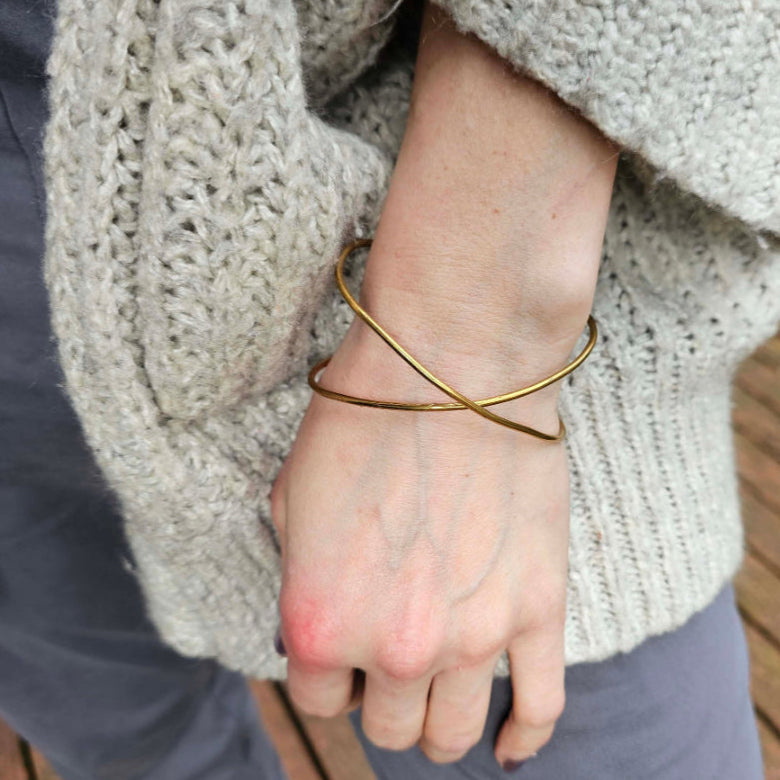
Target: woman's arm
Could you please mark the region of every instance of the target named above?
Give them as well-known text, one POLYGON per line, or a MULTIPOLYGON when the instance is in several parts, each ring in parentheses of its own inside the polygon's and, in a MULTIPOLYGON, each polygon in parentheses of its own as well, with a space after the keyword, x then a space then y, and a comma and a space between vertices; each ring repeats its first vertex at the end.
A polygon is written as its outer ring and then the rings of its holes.
MULTIPOLYGON (((502 764, 526 758, 548 740, 563 705, 563 642, 568 540, 568 475, 564 448, 488 422, 470 411, 426 414, 354 407, 314 395, 272 494, 274 518, 283 545, 282 632, 288 652, 290 694, 305 710, 325 715, 341 711, 351 699, 354 667, 366 671, 362 718, 365 733, 380 746, 403 749, 418 741, 434 761, 457 760, 482 734, 495 664, 504 649, 509 652, 514 694, 513 710, 498 739, 495 755, 502 764)), ((425 8, 409 121, 362 284, 361 302, 417 359, 458 390, 474 398, 504 392, 543 377, 565 363, 590 312, 617 156, 614 146, 545 89, 515 73, 477 38, 460 35, 436 5, 425 8)), ((358 318, 321 378, 324 386, 355 394, 412 401, 449 399, 410 368, 358 318)), ((544 391, 500 405, 499 413, 551 432, 557 431, 557 384, 544 391)))
MULTIPOLYGON (((466 395, 522 385, 562 365, 584 326, 591 304, 619 149, 538 82, 521 76, 476 37, 460 35, 444 11, 430 2, 425 8, 406 132, 366 268, 360 302, 422 362, 439 368, 466 395)), ((420 398, 451 400, 404 364, 362 321, 356 320, 355 336, 382 361, 379 388, 387 381, 412 383, 420 398)), ((354 381, 373 382, 376 373, 356 364, 354 381)), ((512 416, 512 402, 496 410, 512 416)), ((513 402, 520 413, 530 398, 513 402)), ((557 384, 546 391, 548 400, 556 397, 557 384)))

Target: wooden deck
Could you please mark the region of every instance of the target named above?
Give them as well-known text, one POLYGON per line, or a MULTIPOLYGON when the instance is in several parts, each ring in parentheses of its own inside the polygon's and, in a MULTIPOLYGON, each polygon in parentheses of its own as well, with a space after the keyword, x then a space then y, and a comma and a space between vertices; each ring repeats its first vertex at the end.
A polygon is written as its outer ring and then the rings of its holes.
POLYGON ((753 699, 762 742, 767 780, 780 780, 780 334, 765 344, 741 366, 735 383, 733 416, 743 516, 745 524, 747 548, 744 563, 736 579, 737 594, 750 649, 753 699))
MULTIPOLYGON (((735 387, 734 425, 743 511, 747 535, 747 549, 744 565, 736 581, 740 607, 751 653, 752 690, 757 720, 763 746, 767 780, 780 780, 780 338, 779 334, 743 363, 735 387)), ((324 720, 306 716, 296 711, 285 694, 284 686, 268 682, 258 682, 253 687, 262 716, 281 757, 291 780, 375 780, 346 717, 324 720)), ((59 780, 43 758, 0 722, 0 780, 59 780)))

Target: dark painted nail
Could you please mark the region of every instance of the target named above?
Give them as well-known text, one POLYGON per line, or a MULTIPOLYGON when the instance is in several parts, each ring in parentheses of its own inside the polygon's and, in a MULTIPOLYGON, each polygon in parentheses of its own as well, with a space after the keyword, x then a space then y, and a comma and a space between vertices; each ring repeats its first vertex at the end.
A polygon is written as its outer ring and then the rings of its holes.
POLYGON ((522 761, 508 760, 502 764, 502 769, 506 772, 510 772, 515 770, 522 766, 526 762, 522 761))
POLYGON ((286 656, 287 654, 281 635, 280 630, 277 630, 274 640, 274 645, 276 650, 278 654, 282 656, 286 656))

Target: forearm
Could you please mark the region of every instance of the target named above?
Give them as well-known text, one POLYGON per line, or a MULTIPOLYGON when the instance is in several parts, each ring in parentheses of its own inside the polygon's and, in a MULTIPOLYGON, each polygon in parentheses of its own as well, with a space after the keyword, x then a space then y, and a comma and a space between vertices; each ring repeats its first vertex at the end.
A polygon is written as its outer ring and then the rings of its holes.
MULTIPOLYGON (((480 392, 471 358, 479 359, 480 375, 486 380, 512 377, 520 383, 557 368, 584 326, 592 300, 618 151, 600 132, 539 83, 518 74, 480 40, 458 33, 443 10, 429 2, 425 8, 409 115, 404 137, 361 287, 361 303, 408 349, 431 368, 449 368, 448 376, 463 392, 480 392), (549 348, 552 343, 561 343, 559 354, 549 348)), ((373 344, 369 351, 381 350, 396 375, 399 371, 398 360, 363 323, 360 339, 373 344)), ((419 376, 409 382, 419 389, 418 397, 437 398, 439 391, 419 376)), ((484 390, 503 390, 493 383, 484 390)))

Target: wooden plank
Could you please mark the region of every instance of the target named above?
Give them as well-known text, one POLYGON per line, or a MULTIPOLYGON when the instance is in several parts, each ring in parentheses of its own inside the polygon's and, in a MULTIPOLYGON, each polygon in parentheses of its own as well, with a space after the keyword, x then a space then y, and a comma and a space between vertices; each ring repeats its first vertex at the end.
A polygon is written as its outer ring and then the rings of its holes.
POLYGON ((777 416, 780 416, 780 369, 768 366, 754 357, 750 357, 742 363, 735 376, 735 386, 762 403, 777 416))
POLYGON ((308 735, 329 777, 341 780, 376 780, 376 777, 346 715, 328 719, 316 718, 307 715, 303 721, 308 735))
POLYGON ((757 349, 752 358, 770 367, 775 367, 780 368, 780 335, 776 335, 770 339, 757 349))
POLYGON ((258 706, 263 724, 279 755, 284 768, 291 780, 322 780, 322 776, 315 766, 305 742, 289 713, 285 704, 279 696, 272 682, 265 680, 252 680, 251 686, 255 700, 258 706))
POLYGON ((765 451, 780 463, 780 417, 762 403, 744 392, 739 387, 735 387, 732 396, 735 402, 732 413, 733 428, 753 444, 765 451))
MULTIPOLYGON (((780 595, 780 578, 762 562, 751 553, 745 556, 741 569, 734 578, 739 605, 743 611, 755 625, 760 627, 780 644, 780 595)), ((777 724, 780 729, 780 719, 777 724)), ((780 695, 777 702, 780 704, 780 695)))
POLYGON ((780 514, 769 509, 755 498, 750 489, 740 479, 740 500, 747 544, 750 549, 756 551, 780 572, 780 514))
POLYGON ((749 484, 756 498, 768 508, 775 512, 780 512, 780 463, 760 449, 739 432, 735 432, 734 440, 736 453, 738 475, 749 484))
POLYGON ((377 780, 346 714, 330 718, 319 718, 304 713, 293 704, 296 715, 317 755, 328 778, 335 780, 377 780))
POLYGON ((757 710, 757 721, 763 756, 766 780, 780 780, 780 647, 748 622, 754 621, 776 639, 780 626, 777 616, 780 600, 777 575, 780 570, 780 504, 778 490, 780 474, 777 464, 780 460, 780 337, 774 336, 741 365, 735 379, 733 417, 740 484, 740 496, 748 549, 758 553, 769 565, 749 553, 735 581, 741 608, 750 619, 744 623, 751 659, 751 690, 757 710))
POLYGON ((775 731, 780 731, 780 649, 770 641, 748 621, 744 621, 744 628, 750 655, 751 685, 751 691, 754 703, 757 709, 766 720, 774 727, 775 731))
POLYGON ((377 780, 375 775, 356 736, 348 717, 344 715, 326 719, 298 713, 300 718, 329 778, 340 780, 377 780))
POLYGON ((765 721, 759 716, 757 720, 759 736, 761 742, 765 775, 765 780, 780 780, 780 740, 772 729, 768 727, 765 721))
POLYGON ((20 750, 18 736, 2 721, 0 721, 0 777, 3 780, 28 780, 28 776, 24 767, 20 750))
POLYGON ((33 748, 31 752, 33 765, 36 773, 36 780, 61 780, 60 776, 55 772, 42 754, 33 748))

